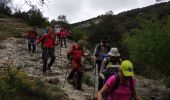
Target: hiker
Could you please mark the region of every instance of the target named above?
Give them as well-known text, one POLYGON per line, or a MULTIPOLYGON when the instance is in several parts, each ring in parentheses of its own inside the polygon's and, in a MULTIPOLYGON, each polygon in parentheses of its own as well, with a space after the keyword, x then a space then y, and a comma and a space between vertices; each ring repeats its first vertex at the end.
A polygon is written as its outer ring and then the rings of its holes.
MULTIPOLYGON (((110 50, 110 46, 107 42, 107 37, 104 36, 101 40, 101 43, 97 44, 94 51, 93 55, 98 69, 98 76, 99 74, 99 73, 101 66, 102 61, 104 57, 110 50)), ((98 91, 102 88, 103 82, 103 80, 100 76, 98 79, 98 91)))
POLYGON ((84 70, 84 68, 83 68, 81 60, 84 55, 85 57, 83 46, 83 41, 81 40, 79 40, 78 43, 73 44, 69 49, 68 53, 68 57, 69 61, 71 59, 70 63, 71 71, 68 77, 67 78, 67 82, 69 83, 73 83, 74 79, 73 81, 73 78, 76 73, 76 76, 77 80, 75 84, 74 84, 76 89, 81 90, 83 91, 82 87, 80 86, 82 86, 82 82, 81 81, 83 76, 84 70))
POLYGON ((55 49, 55 46, 59 44, 57 43, 56 39, 56 35, 53 31, 52 28, 49 27, 46 34, 43 34, 41 38, 36 41, 36 44, 41 43, 39 42, 44 41, 43 44, 43 50, 42 54, 43 64, 43 73, 46 73, 46 69, 47 70, 50 72, 52 72, 51 67, 53 64, 55 60, 55 51, 54 53, 55 49), (50 55, 51 60, 49 64, 47 64, 48 62, 48 58, 50 55))
POLYGON ((102 86, 104 83, 109 77, 110 76, 115 73, 117 73, 121 62, 120 58, 120 54, 118 50, 119 49, 112 47, 114 48, 111 48, 109 52, 105 58, 103 59, 99 75, 100 78, 103 79, 103 83, 102 86))
POLYGON ((62 28, 60 31, 60 43, 62 48, 63 46, 63 41, 66 48, 67 47, 66 42, 66 40, 68 33, 66 29, 62 28))
POLYGON ((109 94, 108 95, 107 100, 133 100, 131 99, 138 100, 142 100, 142 99, 138 94, 136 90, 136 81, 133 77, 134 75, 133 66, 131 62, 132 61, 126 60, 121 63, 120 67, 119 71, 120 70, 118 75, 113 75, 109 77, 109 78, 104 85, 100 91, 98 92, 97 97, 98 100, 102 100, 102 95, 105 93, 109 94))
POLYGON ((28 32, 27 38, 28 40, 28 46, 29 52, 32 51, 32 53, 35 53, 36 49, 35 42, 37 38, 37 35, 36 28, 32 28, 32 30, 28 32))

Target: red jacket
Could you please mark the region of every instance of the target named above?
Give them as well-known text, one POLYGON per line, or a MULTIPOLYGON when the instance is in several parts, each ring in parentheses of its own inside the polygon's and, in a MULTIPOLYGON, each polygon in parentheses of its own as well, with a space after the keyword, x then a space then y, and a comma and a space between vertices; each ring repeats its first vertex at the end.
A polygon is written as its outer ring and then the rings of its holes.
POLYGON ((60 34, 60 36, 65 38, 66 36, 67 38, 67 34, 68 35, 66 31, 61 31, 60 34))
POLYGON ((53 32, 49 34, 43 34, 41 38, 37 40, 35 44, 37 44, 44 40, 43 45, 44 47, 48 48, 52 48, 56 45, 58 45, 58 43, 56 43, 56 34, 53 32))
POLYGON ((33 31, 29 31, 31 32, 28 32, 27 38, 30 39, 36 39, 37 37, 37 32, 33 31))

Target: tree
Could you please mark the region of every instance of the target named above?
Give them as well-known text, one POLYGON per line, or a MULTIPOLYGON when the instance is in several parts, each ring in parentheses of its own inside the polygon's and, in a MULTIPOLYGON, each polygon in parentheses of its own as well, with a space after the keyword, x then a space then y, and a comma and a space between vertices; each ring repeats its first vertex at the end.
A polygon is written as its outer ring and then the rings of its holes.
POLYGON ((10 0, 1 0, 0 3, 0 13, 6 14, 7 15, 11 15, 11 11, 12 12, 10 8, 9 6, 8 8, 8 4, 12 1, 10 0))
MULTIPOLYGON (((169 53, 170 47, 169 42, 170 44, 170 28, 169 30, 170 24, 170 16, 163 21, 159 21, 155 19, 154 19, 150 21, 143 20, 141 24, 141 28, 139 29, 132 30, 130 33, 125 35, 124 39, 123 39, 128 48, 129 54, 131 59, 137 64, 139 64, 138 69, 143 68, 143 72, 147 73, 147 76, 150 72, 151 74, 151 70, 156 70, 160 73, 162 73, 167 76, 169 76, 170 66, 169 61, 170 63, 170 57, 169 53), (149 70, 149 72, 145 72, 148 70, 149 70)), ((153 77, 152 75, 151 77, 153 77)))
POLYGON ((59 15, 58 17, 58 21, 59 21, 67 23, 66 16, 64 15, 59 15))
POLYGON ((113 15, 114 14, 113 11, 109 11, 104 14, 106 15, 113 15))

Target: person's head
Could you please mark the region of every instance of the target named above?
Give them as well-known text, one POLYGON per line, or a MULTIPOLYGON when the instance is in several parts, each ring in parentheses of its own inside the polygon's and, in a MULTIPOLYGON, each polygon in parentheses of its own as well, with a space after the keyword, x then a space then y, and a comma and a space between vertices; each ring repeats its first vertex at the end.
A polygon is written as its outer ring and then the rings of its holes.
POLYGON ((128 60, 124 60, 124 62, 123 60, 120 67, 121 75, 124 76, 126 78, 134 76, 133 66, 132 62, 128 60))
POLYGON ((49 36, 52 32, 54 30, 50 27, 48 27, 47 29, 47 33, 49 36))
POLYGON ((78 43, 82 48, 84 43, 83 40, 79 40, 78 43))
POLYGON ((107 42, 107 37, 105 36, 103 36, 101 40, 101 43, 105 46, 107 42))
POLYGON ((120 55, 120 54, 117 48, 113 47, 112 47, 109 52, 108 55, 112 62, 116 62, 115 63, 119 61, 120 55))
POLYGON ((32 31, 36 31, 36 27, 34 27, 33 26, 32 31))

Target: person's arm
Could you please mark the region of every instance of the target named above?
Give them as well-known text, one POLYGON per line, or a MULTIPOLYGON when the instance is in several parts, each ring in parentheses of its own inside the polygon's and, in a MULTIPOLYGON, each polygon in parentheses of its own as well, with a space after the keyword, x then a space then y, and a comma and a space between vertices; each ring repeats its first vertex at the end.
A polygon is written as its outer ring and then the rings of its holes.
POLYGON ((101 66, 100 73, 99 72, 99 77, 101 77, 104 81, 105 77, 103 73, 105 69, 106 63, 106 59, 103 59, 101 66))
POLYGON ((43 35, 41 38, 36 41, 35 45, 36 45, 41 42, 45 37, 46 39, 46 35, 43 35))
POLYGON ((99 44, 97 44, 94 50, 93 56, 97 57, 98 56, 97 52, 98 54, 98 50, 99 44))
POLYGON ((103 94, 108 92, 109 90, 109 86, 106 84, 104 84, 104 85, 100 91, 98 92, 97 96, 97 100, 102 100, 102 96, 103 94))
POLYGON ((102 100, 102 96, 104 93, 108 93, 112 90, 110 90, 112 86, 113 88, 114 83, 115 85, 116 79, 115 75, 111 75, 113 76, 110 76, 108 80, 106 82, 102 88, 98 93, 97 96, 97 100, 102 100))

